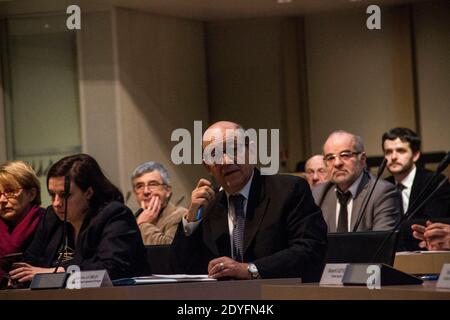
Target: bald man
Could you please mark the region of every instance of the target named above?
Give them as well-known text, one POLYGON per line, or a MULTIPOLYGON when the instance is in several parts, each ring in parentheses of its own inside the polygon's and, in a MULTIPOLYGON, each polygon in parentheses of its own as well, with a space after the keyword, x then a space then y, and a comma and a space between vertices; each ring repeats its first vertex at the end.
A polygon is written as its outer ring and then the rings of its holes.
POLYGON ((306 178, 311 188, 320 183, 323 183, 329 180, 328 176, 328 172, 324 162, 323 155, 314 155, 306 161, 305 166, 305 172, 306 178))
POLYGON ((218 279, 246 279, 300 277, 304 281, 318 281, 322 272, 326 247, 326 225, 320 210, 315 204, 307 182, 302 178, 286 175, 262 175, 249 160, 252 151, 255 147, 254 142, 242 138, 244 130, 236 123, 221 121, 208 128, 203 137, 204 166, 222 188, 220 192, 215 192, 211 182, 201 178, 192 194, 188 213, 180 224, 172 246, 173 262, 177 273, 205 274, 218 279), (234 143, 234 148, 226 148, 226 143, 234 143))
POLYGON ((330 176, 330 181, 313 188, 313 194, 316 202, 321 208, 328 226, 328 232, 374 231, 391 230, 400 218, 400 199, 394 185, 383 180, 379 180, 376 186, 364 213, 360 211, 375 181, 375 177, 366 170, 366 157, 362 138, 346 131, 334 131, 327 139, 323 147, 324 160, 330 176))

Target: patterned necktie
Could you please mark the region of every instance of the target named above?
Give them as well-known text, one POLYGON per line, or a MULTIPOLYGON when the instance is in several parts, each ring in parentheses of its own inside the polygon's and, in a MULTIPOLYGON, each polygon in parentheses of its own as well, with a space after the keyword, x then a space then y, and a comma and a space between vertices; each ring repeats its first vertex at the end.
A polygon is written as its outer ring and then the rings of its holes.
POLYGON ((343 193, 338 190, 336 193, 338 200, 340 204, 339 216, 338 219, 337 232, 348 232, 348 215, 347 206, 348 202, 351 197, 351 193, 348 191, 344 193, 343 193))
POLYGON ((243 262, 243 246, 244 236, 245 220, 244 207, 243 205, 245 197, 240 194, 236 195, 232 195, 229 197, 231 202, 233 203, 235 213, 236 221, 233 231, 233 258, 239 262, 243 262))

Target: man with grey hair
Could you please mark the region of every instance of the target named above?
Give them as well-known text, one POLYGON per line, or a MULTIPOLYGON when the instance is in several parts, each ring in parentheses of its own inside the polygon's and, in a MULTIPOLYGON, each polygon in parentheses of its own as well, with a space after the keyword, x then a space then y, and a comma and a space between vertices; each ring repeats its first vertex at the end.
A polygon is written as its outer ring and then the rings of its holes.
POLYGON ((178 224, 187 211, 185 208, 175 206, 169 202, 172 195, 172 189, 169 175, 164 166, 156 162, 146 162, 136 167, 132 174, 131 180, 136 200, 143 210, 141 214, 137 217, 137 222, 145 245, 154 245, 171 244, 178 224))
POLYGON ((351 133, 340 130, 330 134, 323 147, 324 160, 329 173, 330 181, 326 183, 319 185, 313 189, 313 194, 316 204, 320 206, 328 226, 328 232, 338 232, 391 230, 400 218, 400 200, 396 191, 395 186, 383 180, 379 180, 363 213, 362 208, 375 181, 375 177, 366 170, 366 155, 364 151, 364 144, 362 138, 351 133))
POLYGON ((305 166, 305 175, 308 182, 311 188, 318 184, 323 183, 329 180, 328 173, 327 169, 324 162, 323 155, 319 154, 311 157, 306 161, 305 166))

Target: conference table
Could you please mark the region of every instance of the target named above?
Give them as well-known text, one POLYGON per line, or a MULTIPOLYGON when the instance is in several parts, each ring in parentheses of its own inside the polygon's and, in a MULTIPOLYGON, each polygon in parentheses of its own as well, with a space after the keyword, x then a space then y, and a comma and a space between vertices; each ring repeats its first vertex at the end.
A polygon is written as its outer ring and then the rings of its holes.
POLYGON ((364 286, 322 286, 317 283, 302 284, 300 279, 275 279, 193 282, 159 284, 79 289, 31 290, 27 289, 7 290, 0 291, 0 300, 125 300, 254 300, 377 300, 395 300, 400 299, 413 300, 417 299, 442 300, 450 300, 450 289, 442 289, 436 288, 436 281, 426 281, 421 285, 383 286, 379 289, 369 289, 364 286))

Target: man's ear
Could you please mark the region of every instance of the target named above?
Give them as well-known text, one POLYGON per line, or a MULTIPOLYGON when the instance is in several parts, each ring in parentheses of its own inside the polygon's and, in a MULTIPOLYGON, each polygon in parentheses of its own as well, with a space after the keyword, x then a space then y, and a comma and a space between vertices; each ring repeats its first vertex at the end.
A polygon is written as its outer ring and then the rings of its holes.
POLYGON ((90 200, 94 194, 94 192, 92 188, 93 187, 89 187, 86 192, 87 193, 85 193, 88 200, 90 200))
POLYGON ((413 162, 416 163, 420 157, 421 153, 420 151, 416 151, 415 154, 413 151, 413 162))
POLYGON ((367 156, 365 152, 362 152, 360 156, 360 158, 361 162, 365 165, 366 164, 367 156))

